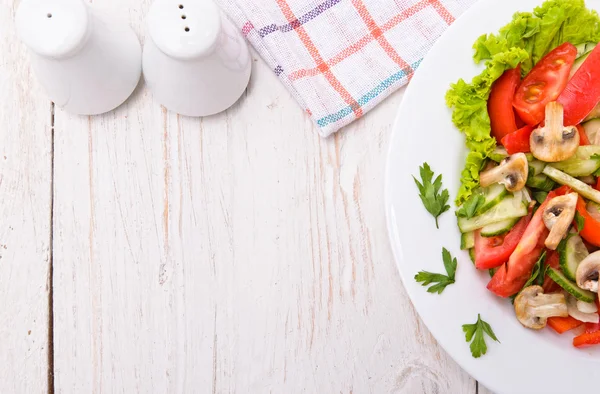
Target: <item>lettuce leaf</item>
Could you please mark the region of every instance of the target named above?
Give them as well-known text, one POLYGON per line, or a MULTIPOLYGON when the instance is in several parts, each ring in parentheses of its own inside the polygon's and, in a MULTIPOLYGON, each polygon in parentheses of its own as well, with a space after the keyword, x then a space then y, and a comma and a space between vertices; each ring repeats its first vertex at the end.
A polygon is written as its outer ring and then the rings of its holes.
POLYGON ((480 36, 473 45, 475 63, 486 62, 484 71, 469 83, 461 79, 452 85, 446 95, 447 106, 453 109, 452 119, 457 128, 465 134, 466 144, 470 151, 466 159, 465 167, 461 174, 461 185, 455 203, 460 205, 471 196, 472 190, 479 186, 479 173, 488 156, 495 147, 496 141, 491 135, 490 121, 487 111, 487 102, 493 82, 502 75, 503 71, 516 67, 520 62, 523 75, 527 74, 540 59, 551 50, 565 42, 570 42, 575 45, 591 42, 600 42, 600 18, 595 11, 587 9, 583 0, 548 0, 532 12, 517 12, 510 23, 500 29, 497 34, 488 34, 480 36))
POLYGON ((483 166, 486 158, 495 149, 496 141, 490 134, 490 121, 487 110, 487 102, 493 82, 502 75, 505 70, 515 68, 521 62, 528 58, 528 54, 525 50, 518 48, 512 48, 506 51, 495 54, 492 59, 486 62, 486 67, 483 72, 468 83, 461 79, 452 85, 446 96, 446 102, 449 107, 453 108, 452 119, 457 128, 465 133, 467 146, 470 150, 466 160, 466 165, 461 174, 461 185, 456 200, 457 206, 470 197, 472 190, 479 185, 479 172, 483 166))
POLYGON ((517 12, 510 23, 500 29, 499 34, 489 34, 480 36, 473 46, 475 51, 474 58, 477 63, 492 58, 495 54, 506 51, 513 47, 524 49, 530 54, 529 59, 522 64, 523 75, 529 72, 533 66, 547 53, 564 42, 569 42, 576 45, 588 42, 600 42, 600 20, 596 11, 586 9, 584 0, 548 0, 531 13, 525 12, 517 12))

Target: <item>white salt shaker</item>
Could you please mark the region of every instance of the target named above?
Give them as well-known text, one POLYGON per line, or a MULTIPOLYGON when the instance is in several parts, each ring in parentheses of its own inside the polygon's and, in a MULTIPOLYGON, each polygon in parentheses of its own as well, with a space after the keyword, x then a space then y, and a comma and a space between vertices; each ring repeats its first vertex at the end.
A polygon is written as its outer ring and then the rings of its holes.
POLYGON ((156 100, 167 108, 177 113, 188 116, 205 116, 223 111, 235 103, 243 93, 248 84, 251 71, 251 61, 247 45, 243 37, 212 0, 155 0, 147 16, 148 36, 144 45, 143 58, 144 77, 156 100))
POLYGON ((83 115, 94 115, 110 111, 124 102, 131 94, 137 85, 141 75, 141 47, 138 39, 134 32, 127 24, 115 22, 86 5, 83 0, 22 0, 16 15, 16 25, 19 36, 30 50, 33 68, 39 80, 52 100, 59 106, 72 113, 83 115))

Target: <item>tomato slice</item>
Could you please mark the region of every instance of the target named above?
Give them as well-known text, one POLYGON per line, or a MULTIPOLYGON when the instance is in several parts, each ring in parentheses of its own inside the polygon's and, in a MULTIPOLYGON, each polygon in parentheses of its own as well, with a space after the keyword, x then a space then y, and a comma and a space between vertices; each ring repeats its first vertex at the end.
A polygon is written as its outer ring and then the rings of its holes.
POLYGON ((567 187, 562 187, 549 193, 546 199, 533 216, 526 229, 517 246, 511 255, 507 263, 501 266, 496 272, 488 284, 487 288, 494 293, 502 297, 507 297, 516 293, 521 289, 530 276, 533 267, 544 249, 544 242, 549 232, 543 221, 542 215, 546 207, 551 199, 559 195, 567 194, 571 189, 567 187))
POLYGON ((501 143, 506 149, 509 155, 521 152, 526 153, 530 152, 530 136, 534 129, 535 126, 527 125, 518 130, 503 137, 501 143))
MULTIPOLYGON (((545 114, 545 107, 547 103, 554 101, 559 97, 567 85, 570 71, 577 54, 577 49, 571 43, 564 43, 549 53, 539 61, 525 78, 517 89, 514 98, 513 105, 520 118, 528 124, 535 125, 544 120, 545 114)), ((580 123, 581 119, 574 123, 565 123, 568 125, 580 123)), ((568 109, 565 106, 565 115, 568 109)))
POLYGON ((577 125, 587 116, 600 101, 600 46, 596 46, 570 80, 560 95, 557 101, 563 105, 564 111, 564 125, 577 125))
POLYGON ((498 141, 508 134, 517 130, 516 119, 512 103, 515 92, 521 81, 521 68, 520 65, 513 69, 505 71, 501 77, 496 80, 492 86, 491 92, 487 104, 488 112, 490 119, 492 136, 498 141))
POLYGON ((577 203, 577 211, 584 219, 584 224, 583 228, 580 232, 581 237, 585 240, 593 245, 600 247, 600 224, 587 210, 586 204, 584 200, 580 196, 577 203))
POLYGON ((507 261, 519 242, 524 233, 531 218, 531 215, 524 217, 503 237, 499 237, 487 238, 480 235, 480 231, 475 232, 475 266, 479 269, 488 269, 497 267, 503 264, 507 261))
MULTIPOLYGON (((499 267, 487 286, 488 290, 501 297, 508 297, 516 293, 521 290, 531 275, 531 267, 528 272, 525 272, 519 277, 508 279, 508 274, 507 270, 508 264, 506 263, 499 267)), ((520 256, 520 262, 521 264, 533 267, 539 258, 543 250, 543 246, 540 246, 533 249, 529 254, 520 256)))
POLYGON ((576 126, 577 128, 580 139, 580 146, 589 145, 591 144, 583 127, 580 124, 576 126))

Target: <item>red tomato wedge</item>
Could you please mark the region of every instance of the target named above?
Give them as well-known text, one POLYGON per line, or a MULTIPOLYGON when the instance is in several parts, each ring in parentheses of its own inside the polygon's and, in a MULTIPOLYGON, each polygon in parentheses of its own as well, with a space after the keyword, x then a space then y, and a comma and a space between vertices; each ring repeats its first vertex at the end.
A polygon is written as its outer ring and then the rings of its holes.
POLYGON ((571 189, 567 187, 562 187, 549 193, 546 199, 533 216, 513 253, 511 254, 507 263, 503 265, 497 270, 492 279, 488 284, 487 288, 494 293, 502 297, 507 297, 514 294, 520 290, 530 276, 533 267, 544 249, 544 242, 549 232, 543 221, 542 215, 546 207, 551 199, 559 195, 567 194, 571 189))
POLYGON ((498 142, 505 136, 517 130, 516 119, 512 104, 515 92, 521 81, 521 68, 520 65, 513 69, 505 71, 503 75, 494 82, 487 104, 488 112, 490 118, 492 135, 498 142))
MULTIPOLYGON (((556 48, 539 61, 525 78, 517 89, 514 98, 513 105, 519 116, 525 122, 530 125, 535 125, 544 120, 545 114, 545 107, 547 103, 554 101, 559 97, 567 85, 570 71, 577 54, 577 49, 571 43, 565 43, 556 48)), ((574 123, 565 123, 568 125, 580 123, 581 119, 574 123)), ((565 114, 567 114, 567 107, 565 107, 565 114)), ((582 70, 579 70, 574 77, 578 74, 582 70)), ((599 101, 597 100, 594 105, 599 101)))
MULTIPOLYGON (((508 265, 506 263, 501 266, 498 269, 487 286, 488 290, 501 297, 508 297, 516 293, 521 290, 531 275, 531 267, 528 272, 523 273, 520 277, 509 280, 507 270, 508 265)), ((533 249, 529 254, 520 256, 520 263, 527 266, 533 267, 539 258, 543 250, 543 246, 540 246, 533 249)))
POLYGON ((582 321, 577 320, 570 316, 566 317, 549 317, 547 320, 547 325, 551 327, 555 331, 560 334, 578 327, 584 324, 582 321))
POLYGON ((582 65, 575 73, 566 86, 558 98, 558 102, 563 105, 564 111, 564 125, 577 125, 585 118, 600 101, 600 46, 596 46, 585 60, 582 65))
POLYGON ((505 148, 510 155, 521 152, 526 153, 530 152, 530 136, 534 129, 534 126, 527 125, 522 128, 507 135, 502 138, 501 143, 505 148))
POLYGON ((479 269, 488 269, 498 267, 506 262, 516 247, 524 233, 531 218, 531 214, 520 220, 504 237, 499 237, 487 238, 480 235, 480 231, 475 232, 475 266, 479 269))
POLYGON ((586 241, 595 246, 600 246, 600 222, 595 219, 587 210, 586 204, 584 200, 580 196, 577 203, 577 212, 585 219, 583 228, 580 232, 581 237, 586 241))
POLYGON ((590 145, 590 142, 584 129, 583 126, 579 125, 576 125, 580 139, 580 146, 589 145, 590 145))

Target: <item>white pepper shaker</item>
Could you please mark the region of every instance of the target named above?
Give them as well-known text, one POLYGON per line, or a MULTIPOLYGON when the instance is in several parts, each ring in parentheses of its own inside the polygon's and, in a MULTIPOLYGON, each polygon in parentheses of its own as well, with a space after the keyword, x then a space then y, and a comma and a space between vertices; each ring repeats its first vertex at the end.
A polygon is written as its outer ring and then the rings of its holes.
POLYGON ((131 94, 137 85, 141 75, 141 46, 135 32, 126 24, 116 22, 97 12, 82 0, 22 0, 16 15, 16 23, 17 31, 21 39, 30 50, 34 72, 50 97, 57 105, 72 113, 82 115, 95 115, 110 111, 124 102, 131 94))
POLYGON ((143 52, 143 65, 144 77, 156 100, 170 110, 186 116, 202 116, 211 115, 225 110, 235 103, 243 93, 248 84, 251 71, 251 60, 246 42, 240 33, 212 0, 158 0, 153 3, 147 17, 148 33, 143 52))

